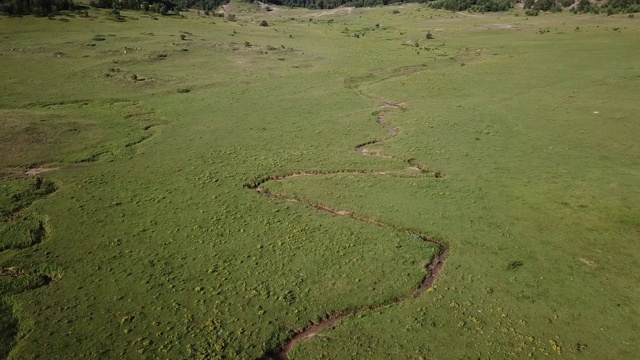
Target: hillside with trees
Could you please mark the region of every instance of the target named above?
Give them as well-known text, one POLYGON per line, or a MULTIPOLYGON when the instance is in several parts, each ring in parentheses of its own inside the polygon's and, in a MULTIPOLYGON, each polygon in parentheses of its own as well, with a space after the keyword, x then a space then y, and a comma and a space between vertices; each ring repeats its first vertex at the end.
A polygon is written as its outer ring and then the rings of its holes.
POLYGON ((75 6, 72 0, 0 0, 0 13, 11 15, 21 15, 30 14, 42 16, 46 16, 50 14, 55 14, 61 11, 73 9, 75 6))

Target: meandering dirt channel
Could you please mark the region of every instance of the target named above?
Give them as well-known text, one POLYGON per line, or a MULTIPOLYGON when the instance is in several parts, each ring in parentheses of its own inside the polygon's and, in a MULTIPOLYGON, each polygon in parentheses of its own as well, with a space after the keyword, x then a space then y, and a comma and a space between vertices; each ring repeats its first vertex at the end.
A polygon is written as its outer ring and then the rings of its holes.
MULTIPOLYGON (((379 171, 332 171, 309 173, 305 172, 281 175, 271 175, 253 182, 245 183, 244 187, 258 192, 263 195, 285 201, 294 201, 301 202, 319 211, 323 211, 339 216, 349 217, 355 220, 390 229, 417 237, 425 242, 436 246, 438 250, 437 254, 426 267, 427 273, 416 289, 404 295, 387 302, 374 305, 364 306, 354 310, 336 313, 329 316, 323 321, 316 323, 298 331, 278 349, 266 355, 277 360, 288 360, 290 351, 298 344, 314 336, 324 329, 333 327, 342 320, 350 316, 395 305, 416 297, 431 288, 442 270, 448 255, 450 248, 424 234, 414 232, 378 221, 372 218, 361 216, 347 210, 331 208, 325 205, 313 203, 309 201, 292 198, 272 192, 261 186, 270 181, 281 181, 292 177, 305 176, 318 176, 332 174, 347 174, 351 173, 366 174, 387 175, 387 172, 379 171)), ((399 130, 387 124, 384 120, 384 115, 388 109, 404 109, 403 105, 384 101, 380 104, 382 108, 377 119, 377 123, 388 131, 388 136, 372 140, 356 145, 354 150, 364 155, 368 154, 365 146, 380 143, 399 134, 399 130)), ((430 172, 411 158, 408 162, 411 168, 424 174, 430 172)), ((440 172, 435 172, 434 177, 441 178, 440 172)))

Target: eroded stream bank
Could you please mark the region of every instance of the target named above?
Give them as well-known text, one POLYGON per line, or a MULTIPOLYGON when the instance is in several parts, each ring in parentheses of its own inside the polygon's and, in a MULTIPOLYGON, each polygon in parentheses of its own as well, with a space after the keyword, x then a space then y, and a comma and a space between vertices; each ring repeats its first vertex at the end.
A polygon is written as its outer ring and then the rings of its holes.
MULTIPOLYGON (((285 201, 293 201, 300 202, 319 211, 327 212, 337 216, 349 217, 355 220, 381 227, 388 228, 401 233, 405 233, 419 238, 424 242, 437 248, 437 253, 428 263, 425 269, 427 273, 415 289, 404 295, 383 303, 363 306, 354 310, 335 313, 330 315, 322 321, 311 324, 307 327, 298 331, 278 349, 266 354, 270 358, 280 360, 288 360, 290 351, 298 344, 314 336, 323 330, 335 326, 342 320, 350 316, 399 304, 409 299, 417 297, 432 287, 442 271, 448 255, 450 251, 449 247, 424 234, 414 232, 381 222, 375 219, 358 215, 351 211, 343 209, 335 209, 326 205, 290 197, 270 191, 262 186, 268 182, 273 181, 282 181, 290 178, 302 176, 319 176, 337 174, 368 174, 385 175, 389 173, 382 171, 350 171, 305 172, 286 174, 277 174, 269 175, 252 182, 245 183, 244 187, 255 191, 265 196, 285 201)), ((384 101, 381 105, 382 109, 378 114, 376 122, 389 133, 386 137, 372 140, 356 145, 353 149, 363 155, 367 155, 366 145, 379 144, 399 134, 399 130, 386 123, 384 119, 384 115, 388 109, 405 109, 402 105, 384 101)), ((407 161, 411 169, 418 170, 422 175, 430 172, 427 168, 417 163, 413 158, 407 161)), ((440 172, 434 172, 434 177, 441 178, 440 172)))

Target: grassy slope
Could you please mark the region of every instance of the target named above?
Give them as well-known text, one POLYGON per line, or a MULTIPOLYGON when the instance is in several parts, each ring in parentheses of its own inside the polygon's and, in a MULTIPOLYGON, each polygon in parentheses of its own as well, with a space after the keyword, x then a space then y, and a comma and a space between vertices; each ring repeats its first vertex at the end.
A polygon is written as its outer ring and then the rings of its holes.
POLYGON ((280 343, 292 330, 332 312, 380 302, 408 292, 422 277, 421 267, 433 251, 399 234, 260 196, 241 187, 244 182, 266 174, 307 170, 402 169, 410 156, 446 174, 445 179, 401 179, 371 176, 300 178, 273 185, 284 191, 438 236, 455 248, 434 291, 397 307, 351 319, 293 350, 298 357, 414 357, 461 358, 555 353, 555 344, 566 358, 632 358, 637 352, 637 262, 638 212, 636 123, 632 117, 639 82, 634 41, 638 34, 637 20, 556 15, 527 19, 503 14, 472 18, 410 7, 393 16, 390 9, 356 10, 352 15, 312 17, 307 10, 241 15, 235 24, 214 18, 152 19, 139 15, 122 24, 101 16, 64 22, 30 18, 4 19, 1 65, 5 120, 2 126, 18 133, 1 141, 23 158, 1 164, 11 168, 37 163, 61 163, 64 169, 48 175, 58 186, 57 193, 29 209, 47 215, 51 233, 47 241, 26 250, 0 252, 2 265, 51 263, 65 270, 62 280, 16 296, 21 329, 14 358, 122 357, 182 357, 201 354, 254 358, 280 343), (356 91, 383 99, 407 102, 406 112, 389 112, 385 118, 401 130, 399 137, 375 147, 399 160, 354 153, 353 145, 383 135, 372 114, 377 104, 356 91), (396 68, 424 64, 426 69, 404 77, 396 68), (35 114, 57 126, 24 126, 35 114), (160 124, 149 141, 127 148, 147 136, 145 126, 160 124), (35 133, 68 140, 44 146, 35 133), (86 156, 97 161, 86 166, 68 165, 86 156), (75 138, 64 135, 70 125, 79 127, 75 138), (523 261, 521 268, 505 270, 511 261, 523 261), (37 146, 26 148, 16 140, 25 138, 37 146), (417 41, 429 50, 401 45, 417 41), (52 31, 64 32, 65 37, 51 38, 52 31), (272 26, 258 27, 263 16, 272 26), (437 39, 423 39, 429 29, 437 39), (133 81, 132 73, 147 80, 133 81), (99 33, 105 41, 91 41, 99 33))

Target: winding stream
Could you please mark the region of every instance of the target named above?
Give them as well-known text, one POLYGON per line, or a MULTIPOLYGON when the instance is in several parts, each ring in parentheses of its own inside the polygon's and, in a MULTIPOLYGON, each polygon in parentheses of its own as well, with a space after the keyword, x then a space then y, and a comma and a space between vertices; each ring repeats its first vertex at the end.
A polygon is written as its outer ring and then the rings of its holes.
MULTIPOLYGON (((365 306, 354 310, 336 313, 319 322, 298 331, 277 350, 266 355, 273 359, 280 360, 288 360, 290 351, 298 344, 314 336, 324 329, 333 327, 342 320, 350 316, 399 304, 409 299, 414 298, 431 288, 442 270, 449 252, 450 248, 443 244, 424 234, 414 232, 378 221, 374 219, 358 215, 346 210, 332 208, 325 205, 313 203, 309 201, 292 198, 265 189, 262 185, 270 181, 282 181, 292 177, 307 176, 316 176, 334 174, 365 174, 388 175, 383 171, 333 171, 308 173, 304 172, 281 175, 271 175, 253 182, 244 183, 244 187, 269 197, 285 201, 298 201, 317 210, 327 212, 339 216, 349 217, 355 220, 415 236, 425 242, 436 246, 438 252, 425 268, 427 273, 416 289, 402 296, 380 304, 365 306)), ((377 118, 377 123, 388 131, 388 136, 355 145, 354 150, 364 155, 368 154, 365 146, 380 143, 399 134, 399 130, 387 124, 384 120, 384 115, 388 109, 404 109, 403 105, 382 101, 381 105, 382 109, 377 118)), ((416 170, 423 174, 430 173, 428 169, 416 163, 414 159, 408 159, 408 163, 411 169, 416 170)), ((436 179, 441 177, 440 172, 433 172, 436 179)))

